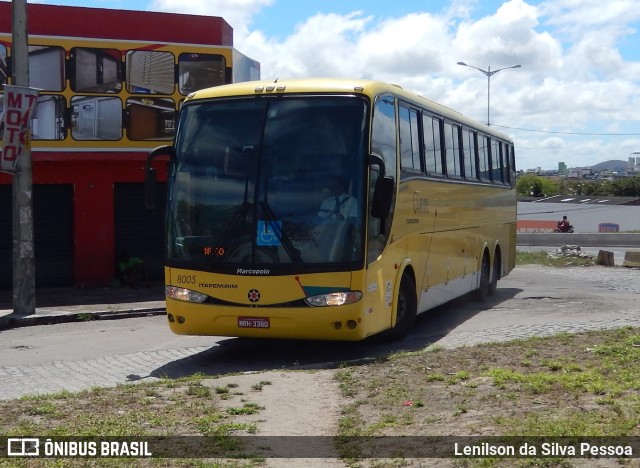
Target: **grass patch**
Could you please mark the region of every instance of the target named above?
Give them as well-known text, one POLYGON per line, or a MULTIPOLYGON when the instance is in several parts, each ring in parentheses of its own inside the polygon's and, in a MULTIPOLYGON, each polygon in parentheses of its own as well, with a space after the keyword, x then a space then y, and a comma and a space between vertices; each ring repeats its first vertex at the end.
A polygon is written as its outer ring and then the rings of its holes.
POLYGON ((535 264, 558 267, 577 266, 592 266, 596 264, 594 257, 562 256, 554 256, 545 251, 536 251, 528 252, 516 251, 516 265, 535 264))
MULTIPOLYGON (((339 426, 340 436, 402 436, 473 435, 496 436, 640 436, 640 328, 625 327, 621 329, 578 333, 453 349, 441 349, 437 352, 408 353, 393 360, 393 366, 382 362, 343 368, 335 375, 349 403, 345 405, 339 426)), ((515 466, 498 459, 484 459, 471 466, 515 466)), ((555 460, 549 465, 542 459, 536 466, 575 466, 567 460, 555 460)), ((345 447, 344 456, 357 457, 345 447)), ((517 466, 525 466, 524 460, 519 460, 517 466)))
POLYGON ((263 380, 258 383, 251 386, 251 389, 255 391, 262 391, 264 386, 268 385, 272 385, 270 381, 265 381, 263 380))
MULTIPOLYGON (((66 391, 55 394, 32 396, 12 400, 0 401, 0 433, 8 437, 17 436, 36 435, 42 438, 60 436, 110 437, 115 436, 201 436, 216 437, 257 434, 257 425, 236 419, 244 415, 257 413, 265 408, 251 403, 246 403, 240 408, 224 409, 220 403, 221 395, 210 387, 205 386, 200 376, 183 379, 165 380, 106 388, 95 388, 75 393, 66 391)), ((246 467, 263 465, 260 460, 246 459, 233 460, 168 459, 137 460, 135 464, 126 459, 67 459, 58 460, 44 459, 0 459, 0 467, 18 467, 151 466, 196 467, 203 466, 218 467, 246 467)), ((237 440, 221 438, 218 446, 219 454, 241 449, 237 444, 237 440)))

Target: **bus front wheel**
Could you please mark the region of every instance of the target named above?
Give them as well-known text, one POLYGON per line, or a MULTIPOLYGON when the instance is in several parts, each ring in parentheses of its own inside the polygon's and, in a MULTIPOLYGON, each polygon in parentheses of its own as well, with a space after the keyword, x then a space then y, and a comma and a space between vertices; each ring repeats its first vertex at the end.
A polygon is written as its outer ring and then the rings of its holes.
POLYGON ((476 299, 481 301, 486 299, 490 295, 491 289, 491 273, 489 256, 485 253, 483 256, 482 265, 481 264, 479 285, 475 293, 476 299))
POLYGON ((393 328, 387 330, 381 333, 379 337, 381 341, 387 342, 392 341, 397 341, 403 339, 411 329, 415 321, 417 310, 417 306, 416 287, 414 282, 410 275, 404 274, 401 281, 396 307, 396 322, 393 328))

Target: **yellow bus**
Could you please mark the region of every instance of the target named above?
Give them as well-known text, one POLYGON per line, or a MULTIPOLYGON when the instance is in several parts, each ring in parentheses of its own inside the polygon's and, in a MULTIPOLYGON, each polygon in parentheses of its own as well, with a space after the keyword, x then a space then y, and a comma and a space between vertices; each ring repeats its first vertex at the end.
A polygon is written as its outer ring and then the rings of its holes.
POLYGON ((368 80, 328 79, 249 82, 201 90, 187 96, 180 113, 174 145, 155 148, 147 158, 149 187, 153 187, 153 158, 169 154, 166 267, 165 271, 167 315, 171 330, 178 334, 318 340, 360 340, 374 335, 386 339, 401 339, 411 330, 416 315, 472 291, 481 300, 495 291, 497 281, 515 266, 516 213, 514 147, 509 137, 398 86, 368 80))

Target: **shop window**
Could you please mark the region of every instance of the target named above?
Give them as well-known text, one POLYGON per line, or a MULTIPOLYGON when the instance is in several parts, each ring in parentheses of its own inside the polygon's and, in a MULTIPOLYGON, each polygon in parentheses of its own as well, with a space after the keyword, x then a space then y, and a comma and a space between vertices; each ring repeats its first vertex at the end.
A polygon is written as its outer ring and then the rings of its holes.
POLYGON ((7 82, 8 77, 7 74, 7 51, 5 46, 0 44, 0 92, 4 90, 4 86, 7 82))
POLYGON ((120 91, 122 87, 120 78, 121 60, 121 55, 119 51, 114 49, 82 48, 72 48, 70 54, 73 72, 71 74, 70 80, 73 91, 87 93, 116 93, 120 91))
POLYGON ((128 99, 126 104, 127 116, 127 135, 130 140, 171 140, 175 132, 175 122, 176 114, 174 101, 169 99, 141 97, 128 99))
POLYGON ((4 114, 4 103, 3 96, 4 86, 7 82, 7 51, 5 46, 0 44, 0 141, 3 140, 4 126, 3 124, 4 120, 3 118, 4 114))
POLYGON ((234 49, 233 50, 233 83, 252 81, 260 80, 260 63, 248 57, 234 49))
POLYGON ((178 71, 179 83, 179 89, 182 94, 187 94, 194 91, 205 88, 225 84, 225 58, 220 55, 188 53, 182 53, 179 57, 178 71))
POLYGON ((127 52, 126 58, 127 70, 127 89, 130 93, 139 94, 172 94, 174 91, 174 55, 168 52, 135 50, 127 52))
POLYGON ((66 135, 65 121, 64 117, 66 104, 66 100, 63 96, 53 95, 40 95, 37 100, 35 111, 31 122, 32 138, 40 140, 63 140, 66 135))
POLYGON ((28 50, 29 64, 29 87, 36 88, 45 91, 62 91, 65 87, 65 53, 63 47, 51 46, 29 46, 28 50))
POLYGON ((119 140, 122 135, 122 101, 116 97, 76 96, 71 99, 71 122, 72 128, 71 133, 73 138, 77 140, 119 140))

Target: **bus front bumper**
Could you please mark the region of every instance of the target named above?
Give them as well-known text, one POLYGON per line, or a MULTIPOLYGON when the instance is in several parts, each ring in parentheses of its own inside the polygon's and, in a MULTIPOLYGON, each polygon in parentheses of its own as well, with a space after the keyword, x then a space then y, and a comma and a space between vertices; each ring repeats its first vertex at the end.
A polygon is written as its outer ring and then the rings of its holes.
POLYGON ((361 305, 355 304, 333 307, 307 307, 285 308, 269 307, 249 309, 225 306, 188 303, 167 298, 167 318, 171 329, 175 334, 186 335, 220 336, 262 338, 355 341, 364 339, 371 334, 363 325, 361 315, 361 305))

